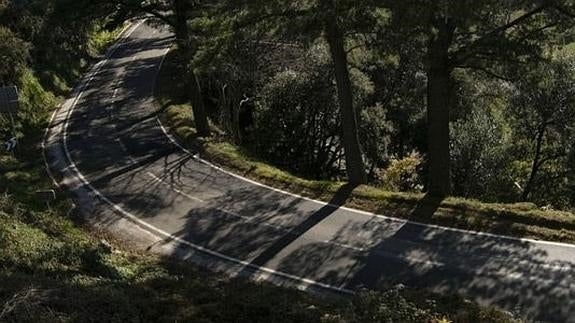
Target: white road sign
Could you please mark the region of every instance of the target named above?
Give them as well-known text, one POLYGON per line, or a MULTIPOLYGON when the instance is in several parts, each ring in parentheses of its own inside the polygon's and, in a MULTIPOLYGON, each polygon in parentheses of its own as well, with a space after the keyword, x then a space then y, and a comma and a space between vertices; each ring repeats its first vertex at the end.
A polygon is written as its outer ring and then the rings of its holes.
POLYGON ((14 150, 17 144, 17 141, 15 137, 13 137, 5 142, 4 145, 6 150, 9 151, 9 152, 14 150))

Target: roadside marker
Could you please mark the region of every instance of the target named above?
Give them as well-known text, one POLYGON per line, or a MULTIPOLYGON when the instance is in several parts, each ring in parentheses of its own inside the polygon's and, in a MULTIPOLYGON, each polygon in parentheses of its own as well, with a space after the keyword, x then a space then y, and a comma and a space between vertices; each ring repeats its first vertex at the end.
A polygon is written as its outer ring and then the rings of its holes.
POLYGON ((14 150, 17 144, 17 140, 16 137, 12 137, 12 138, 6 141, 5 140, 4 146, 6 151, 11 152, 14 150))

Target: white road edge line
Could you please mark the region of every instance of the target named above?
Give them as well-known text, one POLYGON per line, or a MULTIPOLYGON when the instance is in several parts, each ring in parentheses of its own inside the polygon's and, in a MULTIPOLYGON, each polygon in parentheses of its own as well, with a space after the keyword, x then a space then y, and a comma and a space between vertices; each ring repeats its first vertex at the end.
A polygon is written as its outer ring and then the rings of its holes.
MULTIPOLYGON (((44 137, 41 144, 42 154, 44 165, 49 176, 54 186, 54 187, 61 188, 60 183, 56 179, 52 171, 47 159, 46 150, 46 145, 50 131, 52 125, 57 114, 62 108, 66 101, 65 101, 52 112, 49 122, 46 128, 44 133, 44 137)), ((125 38, 124 33, 133 26, 133 23, 130 23, 125 26, 122 29, 118 34, 118 38, 112 46, 105 57, 108 58, 125 38)), ((97 64, 91 67, 88 73, 94 69, 97 64)))
MULTIPOLYGON (((254 270, 274 275, 303 283, 297 288, 307 287, 303 285, 316 286, 347 294, 354 294, 352 290, 321 283, 316 281, 280 272, 270 268, 262 267, 234 258, 219 253, 192 243, 164 231, 141 220, 118 205, 113 203, 100 192, 80 173, 73 160, 67 146, 67 131, 69 118, 85 89, 91 82, 95 76, 116 50, 121 42, 135 31, 145 20, 142 20, 134 26, 126 36, 121 37, 111 49, 105 59, 92 67, 89 79, 80 87, 81 89, 75 98, 65 118, 63 133, 64 150, 72 170, 81 181, 100 198, 118 212, 134 222, 151 231, 205 253, 230 262, 242 265, 254 270)), ((575 245, 564 243, 512 237, 462 229, 451 228, 394 218, 345 207, 339 208, 361 214, 398 222, 450 231, 458 232, 522 242, 528 242, 536 244, 544 244, 575 248, 575 245)), ((259 186, 284 194, 323 205, 331 205, 328 203, 312 199, 265 185, 227 171, 196 156, 180 144, 166 129, 157 117, 158 124, 169 140, 182 150, 203 163, 229 175, 259 186)), ((45 137, 42 145, 45 167, 55 186, 60 187, 53 174, 47 161, 45 144, 54 119, 60 109, 56 109, 53 113, 45 133, 45 137)), ((158 71, 160 70, 170 49, 168 48, 163 55, 158 71)), ((131 26, 129 24, 122 33, 131 26)))
MULTIPOLYGON (((80 99, 83 93, 95 76, 107 62, 122 41, 133 33, 145 20, 142 20, 137 24, 124 36, 120 40, 109 52, 105 59, 101 61, 93 67, 88 79, 84 84, 80 86, 80 90, 74 99, 66 115, 63 127, 63 143, 65 155, 70 164, 69 168, 74 172, 80 181, 103 201, 109 205, 115 210, 133 222, 141 226, 166 238, 188 246, 209 255, 243 266, 260 273, 260 278, 267 279, 267 275, 273 275, 287 279, 292 281, 299 282, 296 287, 301 290, 311 286, 323 288, 345 294, 355 294, 352 290, 323 283, 309 279, 289 274, 265 267, 256 265, 242 260, 227 256, 218 252, 205 248, 173 235, 147 223, 111 201, 95 188, 80 172, 70 154, 67 143, 67 130, 70 117, 77 103, 80 99), (264 276, 262 274, 269 274, 264 276)), ((56 114, 60 109, 57 109, 54 113, 48 128, 49 129, 56 114)), ((160 64, 163 64, 165 56, 170 49, 167 49, 160 64)), ((49 170, 49 165, 46 160, 46 165, 49 170)), ((58 186, 57 182, 53 179, 58 186)))
MULTIPOLYGON (((188 199, 204 204, 210 203, 207 201, 191 195, 179 189, 168 183, 151 172, 147 172, 147 175, 153 179, 156 182, 164 186, 170 190, 188 199)), ((234 212, 223 209, 217 207, 213 207, 212 209, 227 215, 238 218, 242 219, 246 222, 243 223, 256 223, 257 219, 252 218, 238 214, 234 212)), ((276 225, 264 223, 258 223, 258 224, 281 232, 285 234, 292 234, 293 232, 286 228, 276 225)))
POLYGON ((524 238, 520 238, 483 232, 477 231, 454 228, 431 224, 427 224, 419 222, 386 216, 374 213, 351 208, 343 206, 338 206, 322 201, 310 198, 276 188, 254 181, 250 179, 223 169, 223 168, 201 158, 180 144, 178 140, 174 138, 163 125, 159 117, 157 117, 157 122, 164 133, 172 143, 196 160, 222 172, 234 177, 250 183, 282 194, 289 195, 296 198, 313 202, 326 206, 329 206, 364 215, 401 223, 425 227, 474 235, 501 239, 519 242, 526 242, 534 244, 560 246, 570 248, 575 248, 574 244, 524 238))

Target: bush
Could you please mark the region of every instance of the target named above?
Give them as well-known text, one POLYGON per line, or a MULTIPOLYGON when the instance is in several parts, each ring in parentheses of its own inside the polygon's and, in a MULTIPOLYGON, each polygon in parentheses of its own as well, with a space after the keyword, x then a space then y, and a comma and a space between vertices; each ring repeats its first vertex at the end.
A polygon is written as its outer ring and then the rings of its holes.
POLYGON ((421 179, 419 173, 423 160, 420 154, 413 150, 407 157, 400 159, 392 159, 389 166, 383 173, 382 178, 383 186, 388 189, 395 191, 402 191, 406 192, 413 191, 421 191, 422 187, 421 179))
MULTIPOLYGON (((378 105, 364 109, 361 114, 362 117, 360 122, 359 133, 364 153, 370 163, 371 161, 373 171, 376 167, 382 167, 389 159, 388 148, 393 127, 391 123, 387 120, 386 112, 381 105, 378 105)), ((369 175, 373 177, 373 173, 369 175)))
POLYGON ((29 45, 19 38, 9 29, 0 25, 0 84, 11 84, 15 79, 16 81, 24 70, 29 59, 29 45))
POLYGON ((355 319, 359 322, 429 322, 435 319, 438 315, 430 310, 419 307, 411 301, 405 298, 396 290, 391 290, 384 293, 368 291, 361 292, 354 300, 354 304, 356 315, 355 319))
POLYGON ((255 121, 255 129, 253 133, 251 150, 255 149, 256 154, 275 165, 307 177, 316 178, 324 178, 332 176, 337 171, 335 165, 341 154, 341 148, 338 141, 339 129, 339 121, 336 97, 336 91, 333 80, 331 66, 324 56, 311 56, 307 65, 297 70, 292 69, 276 74, 263 89, 256 102, 255 121))
POLYGON ((511 163, 509 149, 511 145, 501 122, 489 111, 473 107, 466 117, 451 124, 452 139, 451 144, 452 178, 453 190, 456 195, 466 197, 480 198, 486 200, 496 200, 503 198, 508 200, 513 199, 514 185, 510 171, 511 163))

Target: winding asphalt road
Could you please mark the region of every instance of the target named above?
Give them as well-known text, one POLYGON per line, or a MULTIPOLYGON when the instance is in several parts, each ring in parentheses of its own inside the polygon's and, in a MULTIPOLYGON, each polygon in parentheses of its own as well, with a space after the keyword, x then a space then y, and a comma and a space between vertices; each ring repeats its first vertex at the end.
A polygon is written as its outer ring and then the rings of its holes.
POLYGON ((300 288, 346 293, 362 288, 390 287, 400 283, 408 286, 429 288, 439 292, 460 292, 484 304, 495 304, 533 319, 575 322, 575 246, 515 239, 418 224, 339 207, 349 192, 344 188, 327 204, 303 198, 263 186, 224 171, 183 150, 167 135, 157 119, 157 108, 153 100, 153 86, 162 61, 173 41, 170 31, 153 28, 144 23, 131 27, 103 61, 97 64, 78 87, 73 96, 55 114, 44 143, 47 162, 61 185, 70 191, 86 217, 113 231, 122 226, 124 238, 149 244, 149 250, 165 245, 175 245, 168 253, 217 269, 300 288))

